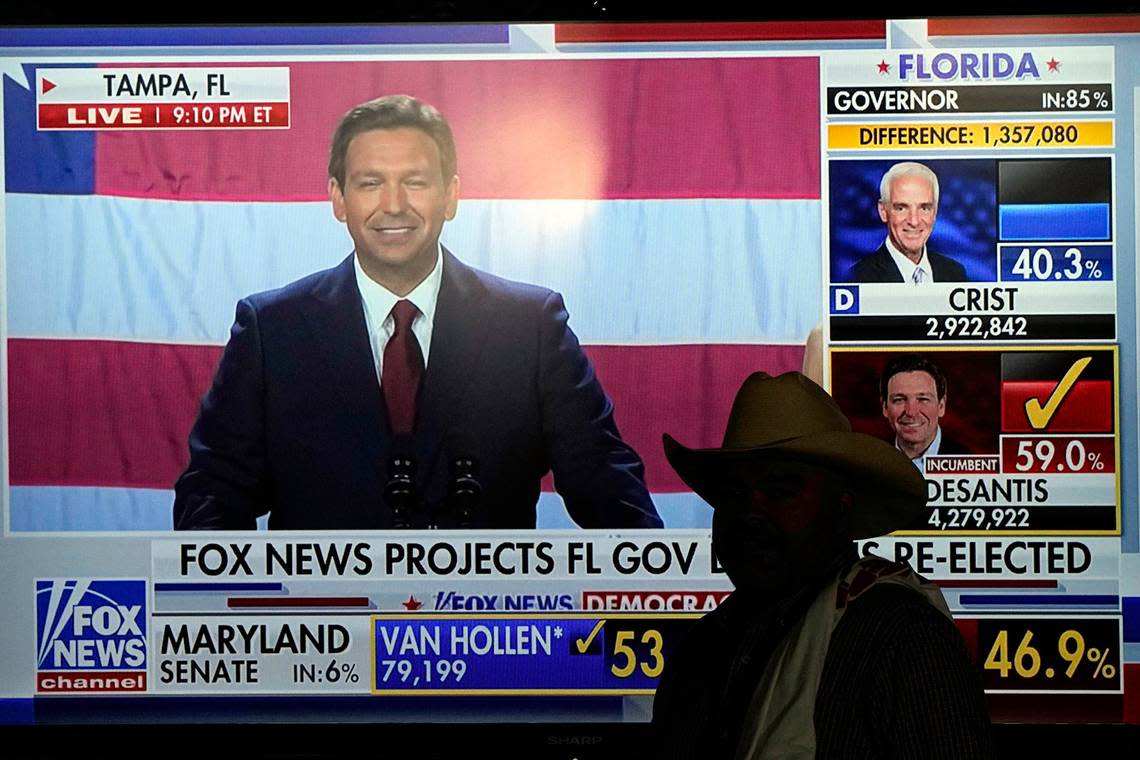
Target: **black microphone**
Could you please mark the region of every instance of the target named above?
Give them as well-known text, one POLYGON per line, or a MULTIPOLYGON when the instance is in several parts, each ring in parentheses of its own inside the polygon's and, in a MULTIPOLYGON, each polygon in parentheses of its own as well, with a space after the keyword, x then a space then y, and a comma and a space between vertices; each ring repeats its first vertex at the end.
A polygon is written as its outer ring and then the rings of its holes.
POLYGON ((448 449, 451 455, 449 488, 447 500, 450 513, 456 515, 458 528, 471 528, 473 515, 480 503, 483 490, 478 478, 479 470, 479 462, 476 453, 478 448, 475 438, 465 430, 452 430, 448 436, 448 449))
POLYGON ((411 455, 412 447, 411 435, 401 434, 394 437, 392 443, 388 469, 388 480, 384 488, 384 499, 391 510, 393 527, 397 529, 406 529, 410 528, 409 515, 416 507, 415 480, 415 462, 411 455))

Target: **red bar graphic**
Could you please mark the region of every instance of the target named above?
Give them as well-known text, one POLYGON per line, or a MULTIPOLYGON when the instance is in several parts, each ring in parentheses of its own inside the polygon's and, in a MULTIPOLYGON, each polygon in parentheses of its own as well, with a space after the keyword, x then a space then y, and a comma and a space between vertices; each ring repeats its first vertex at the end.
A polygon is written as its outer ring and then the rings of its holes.
POLYGON ((941 588, 953 589, 1000 588, 1023 588, 1054 589, 1059 587, 1057 580, 1044 579, 1038 580, 1020 580, 1012 579, 1008 580, 965 579, 961 580, 941 580, 933 581, 941 588))
POLYGON ((1026 403, 1031 399, 1036 399, 1045 408, 1058 386, 1058 380, 1027 381, 1015 380, 1002 380, 1001 401, 1002 432, 1035 432, 1112 433, 1114 428, 1113 399, 1112 381, 1106 380, 1079 380, 1062 399, 1043 428, 1037 429, 1032 426, 1026 413, 1026 403))
POLYGON ((927 21, 928 36, 1025 35, 1054 34, 1099 34, 1140 32, 1140 17, 1133 15, 1103 15, 1096 16, 987 17, 933 18, 927 21))
POLYGON ((554 27, 556 44, 577 43, 653 42, 721 41, 876 39, 885 39, 886 22, 882 20, 855 20, 846 21, 739 22, 673 23, 585 24, 559 24, 554 27))

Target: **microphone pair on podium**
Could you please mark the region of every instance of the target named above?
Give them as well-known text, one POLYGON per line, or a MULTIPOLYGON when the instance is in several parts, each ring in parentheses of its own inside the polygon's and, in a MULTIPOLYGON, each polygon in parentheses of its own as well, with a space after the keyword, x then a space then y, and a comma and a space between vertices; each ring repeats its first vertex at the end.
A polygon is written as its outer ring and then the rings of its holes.
MULTIPOLYGON (((413 448, 411 436, 406 433, 394 437, 388 470, 389 477, 384 489, 384 498, 392 513, 393 528, 398 529, 421 528, 437 529, 438 511, 429 505, 420 505, 417 496, 415 482, 416 463, 412 455, 413 448), (429 506, 426 510, 420 506, 429 506)), ((471 528, 473 513, 482 496, 482 487, 478 480, 478 460, 474 457, 475 443, 470 434, 456 433, 448 437, 447 449, 450 453, 449 485, 444 505, 446 515, 456 515, 455 528, 471 528)))

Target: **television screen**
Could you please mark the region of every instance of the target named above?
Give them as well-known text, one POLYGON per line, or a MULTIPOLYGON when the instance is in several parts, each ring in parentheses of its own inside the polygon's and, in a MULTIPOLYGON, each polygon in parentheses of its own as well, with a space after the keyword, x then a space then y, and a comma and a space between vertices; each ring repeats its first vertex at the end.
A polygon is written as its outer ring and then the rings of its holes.
POLYGON ((667 463, 662 434, 695 448, 719 448, 735 392, 752 372, 805 371, 829 391, 855 427, 910 454, 927 482, 928 508, 921 526, 859 543, 860 551, 907 563, 940 586, 982 677, 994 722, 1140 723, 1140 518, 1137 511, 1136 113, 1140 22, 1123 16, 658 24, 491 23, 352 26, 0 28, 4 235, 0 239, 0 555, 7 612, 0 636, 0 720, 7 724, 307 723, 645 725, 663 666, 690 626, 733 591, 710 546, 711 510, 667 463), (344 139, 363 103, 405 95, 434 108, 454 143, 396 124, 396 142, 344 139), (410 300, 435 315, 403 329, 368 283, 393 272, 442 229, 410 300), (919 426, 893 401, 902 375, 930 377, 938 413, 919 426), (458 179, 436 187, 416 161, 425 150, 453 169, 458 179), (378 382, 381 370, 410 373, 411 396, 378 382))

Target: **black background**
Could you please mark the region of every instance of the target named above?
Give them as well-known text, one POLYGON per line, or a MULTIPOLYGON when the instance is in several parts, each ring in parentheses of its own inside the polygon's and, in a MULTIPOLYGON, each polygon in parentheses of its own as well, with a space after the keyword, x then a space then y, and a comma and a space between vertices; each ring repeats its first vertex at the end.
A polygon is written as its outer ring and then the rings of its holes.
MULTIPOLYGON (((657 756, 650 750, 648 726, 641 724, 445 724, 415 725, 360 722, 311 722, 282 712, 279 722, 240 725, 195 722, 149 723, 141 716, 133 720, 124 711, 123 723, 43 723, 35 725, 0 725, 0 754, 8 758, 227 758, 295 758, 376 757, 415 760, 462 757, 530 758, 637 758, 657 756)), ((716 0, 671 4, 649 0, 488 0, 481 2, 426 0, 341 4, 309 3, 296 7, 212 2, 135 4, 102 2, 73 4, 13 0, 0 6, 0 25, 9 26, 150 25, 453 22, 552 22, 825 20, 838 17, 816 4, 735 3, 716 0)), ((1025 699, 1025 722, 993 726, 998 758, 1128 758, 1140 744, 1140 726, 1052 724, 1048 715, 1033 713, 1032 701, 1025 699)), ((1136 13, 1140 8, 1137 2, 1083 2, 1012 4, 1007 0, 987 3, 970 1, 951 4, 886 5, 882 3, 844 4, 842 19, 868 19, 947 16, 1136 13)))

